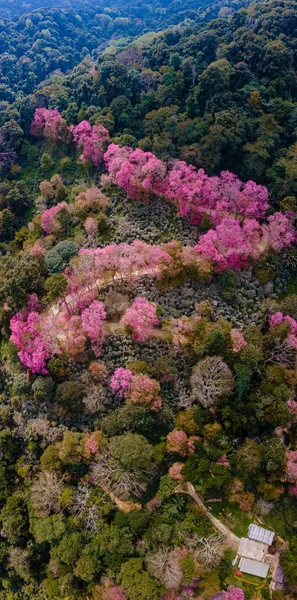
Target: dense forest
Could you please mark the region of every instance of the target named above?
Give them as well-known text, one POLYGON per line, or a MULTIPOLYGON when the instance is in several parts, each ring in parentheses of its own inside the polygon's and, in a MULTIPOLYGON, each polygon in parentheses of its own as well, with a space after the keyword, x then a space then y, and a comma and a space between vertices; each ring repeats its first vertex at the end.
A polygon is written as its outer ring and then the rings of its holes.
POLYGON ((103 2, 71 0, 60 3, 34 1, 0 4, 0 322, 0 600, 253 600, 293 600, 297 587, 297 247, 297 2, 292 0, 198 4, 191 2, 114 3, 107 8, 103 2), (266 579, 242 574, 235 560, 240 538, 247 536, 249 524, 257 524, 277 534, 268 550, 272 565, 281 565, 285 585, 275 586, 272 566, 266 579))
POLYGON ((14 4, 0 3, 0 52, 1 60, 0 83, 0 99, 13 102, 17 95, 28 94, 49 75, 56 71, 66 73, 88 56, 96 59, 99 53, 111 40, 115 47, 125 45, 134 38, 148 32, 162 30, 172 25, 209 20, 221 12, 226 15, 233 13, 236 8, 247 5, 249 0, 228 0, 227 5, 221 0, 215 0, 210 6, 203 0, 193 6, 193 1, 156 3, 152 5, 132 1, 118 2, 110 7, 106 7, 104 2, 67 2, 64 10, 57 6, 57 2, 52 2, 52 7, 43 7, 38 0, 38 9, 19 17, 18 2, 14 0, 14 4), (8 12, 13 9, 16 14, 6 18, 8 12))

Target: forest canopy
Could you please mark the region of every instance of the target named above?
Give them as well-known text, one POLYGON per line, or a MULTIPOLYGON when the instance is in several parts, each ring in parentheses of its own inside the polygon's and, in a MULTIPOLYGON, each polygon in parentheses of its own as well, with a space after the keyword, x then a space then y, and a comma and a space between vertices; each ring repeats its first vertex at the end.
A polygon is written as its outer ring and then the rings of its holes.
POLYGON ((71 0, 62 3, 17 0, 0 7, 0 459, 0 600, 253 600, 291 600, 296 596, 297 526, 297 233, 296 119, 297 111, 297 3, 293 0, 233 1, 195 4, 191 2, 113 3, 71 0), (275 532, 273 544, 261 548, 270 567, 267 579, 241 573, 236 557, 241 538, 247 537, 250 523, 275 532))

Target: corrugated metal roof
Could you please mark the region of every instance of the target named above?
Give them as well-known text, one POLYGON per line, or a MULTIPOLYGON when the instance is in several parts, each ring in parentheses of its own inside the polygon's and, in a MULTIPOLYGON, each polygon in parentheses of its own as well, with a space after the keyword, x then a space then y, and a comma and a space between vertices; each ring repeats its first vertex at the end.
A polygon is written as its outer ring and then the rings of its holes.
POLYGON ((248 537, 251 539, 264 543, 264 544, 271 545, 273 541, 275 534, 274 532, 263 528, 255 524, 250 524, 248 532, 248 537))
POLYGON ((262 578, 266 578, 269 569, 269 565, 263 562, 261 562, 254 560, 246 558, 241 558, 239 565, 239 570, 245 573, 257 576, 262 578))

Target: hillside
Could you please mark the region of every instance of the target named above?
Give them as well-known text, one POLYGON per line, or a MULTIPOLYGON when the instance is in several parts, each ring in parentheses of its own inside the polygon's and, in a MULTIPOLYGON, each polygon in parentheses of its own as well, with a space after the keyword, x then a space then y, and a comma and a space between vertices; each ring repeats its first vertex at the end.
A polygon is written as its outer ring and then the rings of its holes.
POLYGON ((2 68, 0 112, 0 460, 0 600, 253 600, 286 600, 294 597, 296 587, 297 535, 297 288, 296 213, 297 3, 293 0, 265 0, 249 6, 216 3, 193 8, 190 3, 120 4, 100 9, 91 2, 46 7, 39 3, 7 5, 1 33, 2 68), (240 572, 234 561, 238 546, 253 522, 276 533, 275 540, 264 552, 269 575, 262 578, 240 572), (285 581, 282 588, 275 587, 275 570, 282 565, 285 581))
POLYGON ((67 73, 87 56, 97 59, 98 55, 111 40, 122 46, 147 32, 163 30, 167 27, 189 22, 193 23, 211 19, 222 9, 227 15, 240 7, 248 4, 248 0, 217 0, 209 7, 204 0, 195 3, 191 0, 181 3, 172 1, 163 3, 155 0, 153 4, 147 5, 141 1, 137 3, 128 0, 107 6, 105 2, 84 2, 80 0, 62 3, 52 2, 47 3, 25 4, 15 1, 11 3, 0 3, 0 56, 1 62, 0 85, 0 99, 10 102, 31 92, 50 75, 54 72, 67 73))

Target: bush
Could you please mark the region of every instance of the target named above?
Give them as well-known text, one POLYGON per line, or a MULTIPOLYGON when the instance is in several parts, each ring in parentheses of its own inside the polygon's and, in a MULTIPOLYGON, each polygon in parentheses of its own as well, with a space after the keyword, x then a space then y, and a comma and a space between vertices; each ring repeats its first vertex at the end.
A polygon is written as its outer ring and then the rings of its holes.
POLYGON ((204 341, 205 350, 206 354, 210 355, 219 354, 223 350, 225 342, 225 337, 224 333, 221 329, 215 328, 206 333, 204 341))
POLYGON ((79 247, 76 243, 69 240, 65 240, 60 242, 46 254, 45 258, 45 262, 49 271, 52 273, 57 273, 63 270, 69 263, 70 259, 74 256, 78 254, 79 247))
POLYGON ((51 377, 44 377, 38 376, 32 385, 32 389, 34 394, 34 400, 38 403, 45 401, 51 401, 54 395, 55 383, 51 377))
POLYGON ((47 153, 43 153, 40 163, 41 170, 46 173, 47 172, 48 172, 52 169, 54 162, 50 155, 47 153))

